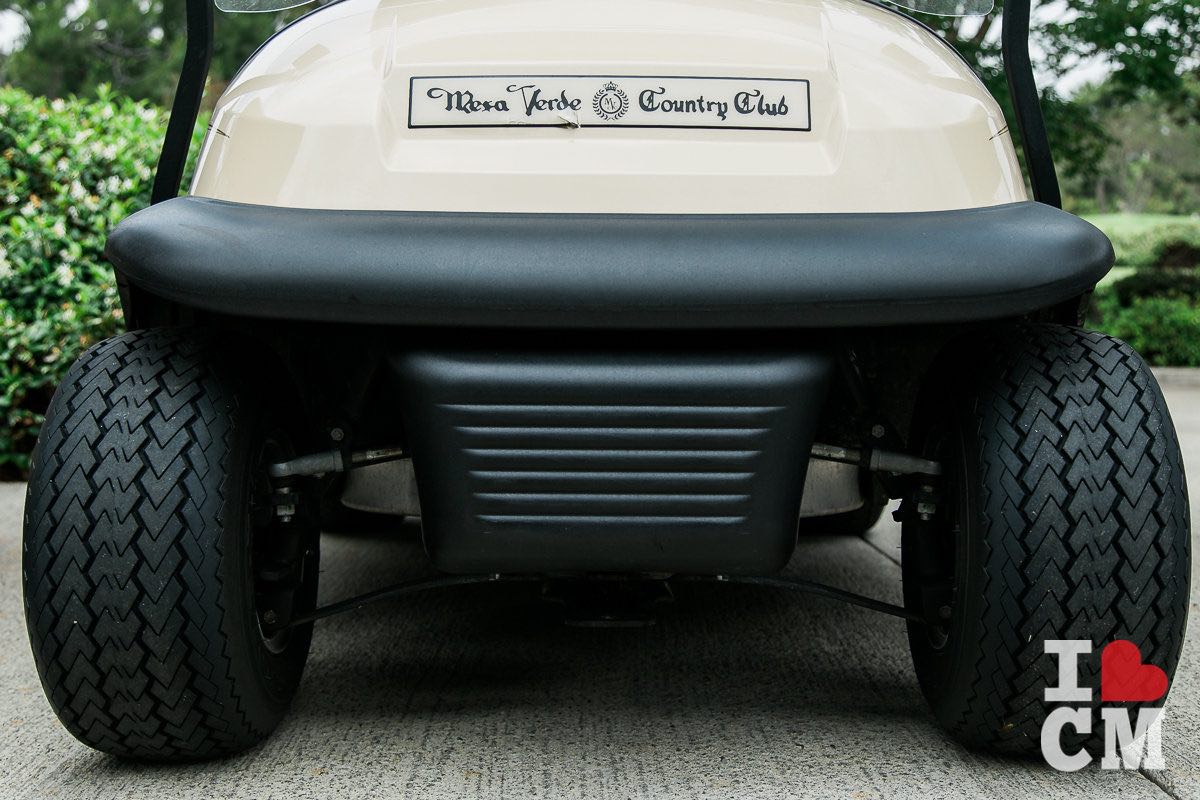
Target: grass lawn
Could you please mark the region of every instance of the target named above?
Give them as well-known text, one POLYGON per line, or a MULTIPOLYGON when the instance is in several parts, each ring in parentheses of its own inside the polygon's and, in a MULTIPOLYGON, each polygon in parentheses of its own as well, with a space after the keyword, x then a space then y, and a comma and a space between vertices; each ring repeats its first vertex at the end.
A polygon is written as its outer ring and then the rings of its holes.
POLYGON ((1083 215, 1085 219, 1112 237, 1139 236, 1161 227, 1193 227, 1200 230, 1200 216, 1192 216, 1157 214, 1134 214, 1115 213, 1107 214, 1083 215))
POLYGON ((1096 214, 1083 217, 1106 233, 1112 241, 1116 254, 1116 265, 1113 271, 1102 283, 1109 283, 1127 275, 1133 268, 1152 265, 1165 240, 1182 240, 1200 244, 1200 216, 1152 214, 1096 214))
POLYGON ((1097 287, 1103 287, 1113 283, 1131 275, 1137 270, 1133 267, 1114 266, 1098 283, 1097 287))

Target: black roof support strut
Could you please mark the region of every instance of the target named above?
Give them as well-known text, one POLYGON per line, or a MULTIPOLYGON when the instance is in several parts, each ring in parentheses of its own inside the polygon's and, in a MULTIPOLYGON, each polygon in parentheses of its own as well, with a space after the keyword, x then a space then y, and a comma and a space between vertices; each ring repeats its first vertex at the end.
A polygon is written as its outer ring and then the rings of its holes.
POLYGON ((214 13, 212 0, 186 0, 186 39, 185 54, 152 190, 151 203, 155 204, 176 196, 179 190, 187 160, 193 131, 199 112, 212 59, 214 36, 214 13))
POLYGON ((1003 8, 1002 41, 1003 62, 1030 181, 1035 200, 1058 208, 1062 207, 1061 196, 1029 54, 1030 0, 1005 0, 1003 8))

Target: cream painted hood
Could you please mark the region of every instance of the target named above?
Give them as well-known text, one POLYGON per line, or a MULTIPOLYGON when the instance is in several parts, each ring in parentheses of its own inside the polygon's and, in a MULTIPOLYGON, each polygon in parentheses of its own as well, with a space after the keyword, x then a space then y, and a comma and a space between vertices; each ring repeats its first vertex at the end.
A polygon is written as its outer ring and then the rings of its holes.
POLYGON ((344 0, 302 19, 264 45, 219 99, 192 191, 196 195, 247 203, 309 208, 526 212, 751 213, 931 210, 986 206, 1026 199, 1010 136, 999 108, 963 61, 931 33, 897 13, 860 0, 344 0))

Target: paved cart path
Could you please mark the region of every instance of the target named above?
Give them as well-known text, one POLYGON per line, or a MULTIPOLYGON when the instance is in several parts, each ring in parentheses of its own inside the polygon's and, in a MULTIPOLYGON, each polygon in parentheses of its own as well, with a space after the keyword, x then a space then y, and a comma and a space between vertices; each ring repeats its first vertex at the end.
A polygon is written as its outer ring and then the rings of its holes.
MULTIPOLYGON (((26 642, 19 593, 21 484, 0 484, 0 797, 152 798, 463 797, 639 798, 646 797, 782 798, 792 796, 939 798, 1200 797, 1200 581, 1194 581, 1190 635, 1168 709, 1163 739, 1168 768, 1160 773, 1086 771, 1061 775, 1034 761, 994 758, 967 752, 944 737, 927 712, 912 674, 902 622, 814 597, 736 586, 685 586, 653 629, 589 630, 562 627, 530 586, 467 587, 376 606, 319 624, 311 660, 293 712, 270 741, 252 753, 222 762, 181 767, 156 767, 126 763, 90 752, 61 729, 44 702, 26 642)), ((790 568, 793 573, 899 602, 898 531, 888 522, 864 539, 813 538, 802 543, 790 568)), ((322 592, 328 600, 420 570, 419 545, 411 533, 326 538, 322 592)), ((1186 373, 1171 377, 1166 388, 1193 477, 1193 521, 1200 509, 1200 382, 1186 373)))

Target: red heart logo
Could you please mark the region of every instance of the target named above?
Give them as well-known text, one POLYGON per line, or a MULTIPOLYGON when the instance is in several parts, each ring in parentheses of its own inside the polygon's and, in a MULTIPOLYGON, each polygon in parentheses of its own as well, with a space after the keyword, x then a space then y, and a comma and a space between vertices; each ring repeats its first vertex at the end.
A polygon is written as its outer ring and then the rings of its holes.
POLYGON ((1159 699, 1167 692, 1168 680, 1164 671, 1155 665, 1143 664, 1139 647, 1128 640, 1116 640, 1104 647, 1101 657, 1101 702, 1147 702, 1159 699))

